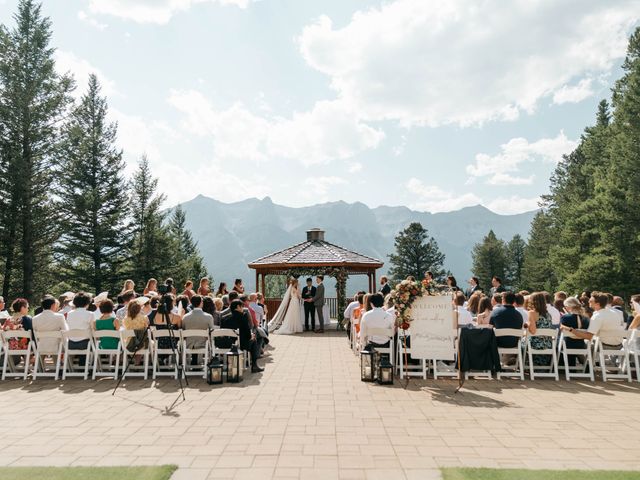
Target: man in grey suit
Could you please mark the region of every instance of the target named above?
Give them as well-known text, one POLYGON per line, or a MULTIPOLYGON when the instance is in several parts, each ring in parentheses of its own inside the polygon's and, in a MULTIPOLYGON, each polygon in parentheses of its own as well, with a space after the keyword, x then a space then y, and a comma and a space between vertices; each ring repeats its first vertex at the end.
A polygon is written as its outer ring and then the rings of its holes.
MULTIPOLYGON (((316 278, 317 285, 315 294, 311 300, 315 305, 315 309, 317 313, 319 322, 319 329, 314 332, 316 333, 324 333, 324 328, 323 307, 325 302, 324 295, 324 288, 323 281, 324 277, 322 275, 318 275, 316 278)), ((315 318, 311 321, 315 320, 315 318)))
MULTIPOLYGON (((182 326, 183 330, 210 330, 214 327, 212 315, 203 311, 202 308, 202 297, 199 295, 194 295, 191 299, 192 310, 183 317, 182 326)), ((194 349, 204 348, 207 339, 200 337, 194 337, 192 338, 187 338, 187 348, 194 349)), ((191 365, 197 364, 197 359, 196 355, 192 355, 191 365)))

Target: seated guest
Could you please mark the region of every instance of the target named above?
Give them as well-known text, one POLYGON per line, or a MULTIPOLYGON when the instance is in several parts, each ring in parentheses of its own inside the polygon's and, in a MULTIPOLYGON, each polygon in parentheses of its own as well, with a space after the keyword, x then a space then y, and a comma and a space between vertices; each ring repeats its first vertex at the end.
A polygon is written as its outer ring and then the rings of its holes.
POLYGON ((210 315, 211 315, 214 320, 214 326, 215 324, 215 320, 216 308, 215 301, 214 297, 210 296, 204 296, 206 297, 202 297, 202 311, 210 315))
MULTIPOLYGON (((32 322, 31 317, 28 316, 29 304, 27 300, 23 298, 18 298, 11 303, 12 316, 6 319, 2 326, 2 330, 6 331, 15 330, 26 330, 24 322, 25 318, 28 318, 27 325, 31 331, 32 327, 32 322)), ((13 338, 8 341, 10 351, 11 350, 23 350, 28 347, 29 340, 25 338, 15 339, 17 338, 13 338)))
POLYGON ((178 316, 184 317, 184 315, 190 311, 191 307, 191 303, 190 298, 185 295, 179 295, 175 300, 177 308, 175 312, 178 316))
POLYGON ((209 312, 207 313, 211 313, 214 319, 214 326, 220 327, 221 317, 221 312, 225 309, 223 299, 215 297, 214 302, 215 312, 209 312))
POLYGON ((521 293, 516 293, 515 296, 515 304, 516 310, 522 315, 525 328, 528 324, 528 312, 526 308, 524 307, 525 303, 525 298, 523 294, 521 293))
POLYGON ((502 306, 502 293, 493 293, 491 297, 491 303, 492 309, 502 306))
POLYGON ((384 297, 390 293, 391 293, 391 286, 389 285, 387 276, 381 276, 380 280, 380 284, 381 286, 379 291, 383 296, 384 297))
POLYGON ((554 294, 553 300, 553 304, 552 304, 555 308, 560 313, 561 317, 565 312, 564 302, 568 297, 567 293, 563 291, 559 291, 554 294))
MULTIPOLYGON (((548 310, 550 297, 548 293, 544 292, 536 292, 531 295, 529 300, 530 308, 528 315, 529 320, 528 329, 530 333, 535 335, 538 329, 547 329, 554 328, 551 315, 548 310)), ((550 337, 533 337, 530 342, 533 350, 551 349, 553 341, 550 337)), ((540 366, 545 366, 550 364, 552 358, 548 355, 538 355, 534 354, 533 357, 534 364, 540 366)))
POLYGON ((10 315, 5 308, 5 303, 4 299, 1 295, 0 298, 0 323, 10 317, 10 315))
MULTIPOLYGON (((100 303, 99 309, 100 317, 94 321, 93 327, 95 331, 118 331, 120 328, 120 323, 116 318, 114 312, 114 303, 109 298, 100 303)), ((102 338, 100 341, 100 348, 105 349, 118 349, 119 339, 115 338, 102 338)))
MULTIPOLYGON (((632 311, 631 315, 632 319, 629 325, 628 330, 635 330, 640 329, 640 294, 636 294, 631 297, 631 305, 632 311)), ((640 332, 637 331, 635 341, 633 345, 630 344, 630 348, 632 348, 636 350, 640 350, 640 332)))
POLYGON ((257 303, 257 293, 253 293, 249 295, 249 302, 248 306, 255 312, 257 319, 258 326, 262 325, 265 319, 264 314, 263 308, 257 303))
POLYGON ((394 329, 395 325, 395 318, 383 309, 384 303, 384 298, 381 293, 375 293, 370 296, 370 301, 372 308, 362 316, 360 327, 360 335, 363 344, 378 347, 385 348, 389 346, 390 338, 368 334, 370 330, 378 328, 385 329, 394 329))
POLYGON ((454 307, 457 312, 457 320, 458 326, 467 325, 473 324, 473 318, 471 314, 464 306, 465 300, 466 300, 464 295, 461 291, 457 291, 454 300, 454 307))
POLYGON ((133 290, 128 290, 120 295, 122 302, 122 306, 116 312, 116 318, 122 322, 127 314, 128 310, 128 304, 137 296, 133 290))
POLYGON ((578 329, 571 327, 562 327, 564 331, 568 331, 573 334, 576 338, 591 340, 596 334, 606 349, 617 349, 622 348, 622 342, 623 338, 621 334, 624 328, 624 325, 619 316, 607 308, 608 298, 606 294, 601 292, 592 292, 589 303, 594 312, 589 322, 587 329, 578 329))
POLYGON ((552 325, 559 325, 560 321, 561 314, 559 310, 552 304, 552 298, 549 293, 545 291, 546 292, 541 292, 544 296, 546 304, 546 309, 550 316, 552 321, 552 325))
MULTIPOLYGON (((515 294, 509 290, 502 293, 502 307, 493 310, 489 322, 496 330, 503 329, 523 329, 523 324, 522 315, 516 310, 514 305, 515 299, 515 294)), ((518 346, 521 338, 515 337, 500 337, 496 339, 498 347, 503 348, 514 348, 518 346)))
POLYGON ((66 317, 69 311, 70 311, 74 308, 71 303, 75 294, 72 292, 68 291, 59 296, 58 298, 60 306, 58 312, 62 314, 66 317))
POLYGON ((149 323, 148 317, 142 314, 142 306, 137 302, 133 301, 128 303, 127 308, 127 313, 123 321, 125 329, 134 331, 135 336, 130 338, 126 346, 127 350, 132 353, 137 350, 146 349, 148 346, 148 337, 145 333, 149 323))
MULTIPOLYGON (((191 299, 192 310, 182 318, 182 327, 186 330, 207 330, 208 333, 213 327, 213 316, 203 310, 202 306, 203 302, 203 298, 198 295, 194 295, 191 299)), ((200 349, 205 347, 206 343, 206 338, 198 337, 192 337, 186 339, 186 346, 190 349, 200 349)), ((197 364, 197 355, 191 355, 191 364, 193 365, 197 364)), ((210 297, 204 297, 206 298, 211 300, 210 297)))
MULTIPOLYGON (((576 297, 569 297, 564 301, 563 310, 568 312, 561 316, 560 323, 561 327, 577 329, 586 329, 589 325, 589 319, 584 316, 581 302, 576 297)), ((569 349, 586 349, 587 346, 583 339, 578 339, 575 335, 568 331, 565 331, 563 336, 565 345, 569 349)), ((576 362, 576 355, 570 355, 568 358, 569 366, 575 366, 576 362)))
MULTIPOLYGON (((78 292, 75 296, 73 300, 74 309, 67 314, 66 322, 69 330, 91 330, 95 317, 93 313, 87 310, 87 308, 91 301, 90 296, 83 292, 78 292)), ((89 338, 74 337, 69 339, 68 343, 68 347, 73 350, 83 350, 87 348, 90 340, 89 338)), ((80 366, 84 366, 86 361, 86 355, 79 355, 80 366)))
POLYGON ((360 304, 358 301, 358 295, 363 294, 364 296, 364 292, 359 292, 354 295, 353 299, 347 306, 343 314, 344 319, 342 323, 346 329, 348 337, 350 338, 351 330, 351 322, 353 315, 354 310, 360 306, 360 304))
POLYGON ((106 300, 108 299, 108 292, 106 291, 102 292, 94 297, 93 300, 92 305, 96 306, 95 307, 95 310, 93 310, 94 315, 94 319, 99 319, 102 315, 99 308, 101 303, 106 300))
POLYGON ((490 318, 492 314, 493 310, 492 304, 490 298, 486 296, 482 296, 480 300, 478 308, 477 323, 479 325, 490 325, 490 318))
POLYGON ((244 294, 245 290, 245 289, 243 285, 242 279, 236 279, 234 283, 233 291, 237 292, 240 295, 244 294))
MULTIPOLYGON (((43 299, 41 303, 42 312, 33 317, 32 324, 34 332, 53 331, 59 331, 66 330, 67 326, 65 320, 64 315, 57 313, 59 304, 56 298, 50 295, 46 295, 43 299)), ((42 352, 50 352, 57 351, 60 341, 56 339, 45 338, 40 340, 39 347, 42 352)))
POLYGON ((152 279, 149 279, 143 291, 143 295, 146 296, 150 296, 158 293, 157 291, 157 287, 158 281, 154 278, 150 278, 152 279))
POLYGON ((190 279, 185 283, 184 288, 184 292, 183 290, 182 295, 186 297, 190 300, 196 293, 193 289, 193 283, 190 279))
POLYGON ((262 307, 265 319, 267 322, 268 310, 264 297, 264 296, 261 292, 256 293, 257 299, 257 304, 261 307, 262 307))
POLYGON ((477 291, 472 294, 469 298, 466 308, 473 316, 477 316, 479 312, 479 307, 480 301, 483 296, 481 292, 477 291))
MULTIPOLYGON (((255 335, 252 331, 252 323, 248 311, 245 309, 243 301, 237 299, 232 301, 230 307, 231 315, 222 318, 221 327, 239 331, 239 338, 240 348, 250 352, 251 360, 251 372, 256 373, 265 370, 258 365, 257 361, 260 354, 255 335)), ((216 344, 219 348, 230 348, 232 343, 229 338, 225 337, 215 338, 216 344)))
POLYGON ((224 282, 220 282, 219 286, 216 292, 216 297, 221 298, 225 295, 228 295, 227 284, 224 282))
POLYGON ((624 311, 624 301, 621 297, 617 296, 613 296, 612 294, 608 294, 609 301, 607 306, 610 310, 619 315, 622 321, 625 325, 628 323, 626 315, 624 311))
POLYGON ((202 277, 200 281, 199 286, 196 293, 201 296, 206 296, 210 294, 211 293, 210 282, 208 277, 202 277))

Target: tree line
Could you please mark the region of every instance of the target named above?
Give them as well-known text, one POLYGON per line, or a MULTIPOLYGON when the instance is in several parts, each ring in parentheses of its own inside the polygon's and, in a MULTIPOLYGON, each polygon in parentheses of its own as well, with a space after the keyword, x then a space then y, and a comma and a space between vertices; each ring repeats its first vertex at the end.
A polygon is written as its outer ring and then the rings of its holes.
POLYGON ((108 105, 96 75, 91 75, 80 100, 74 100, 75 80, 70 73, 59 74, 55 68, 54 49, 51 45, 52 28, 50 19, 42 15, 41 4, 32 0, 19 0, 14 27, 0 26, 0 278, 5 299, 20 296, 33 300, 48 292, 69 289, 84 289, 91 292, 118 291, 124 278, 132 278, 139 286, 149 278, 173 277, 177 282, 206 276, 206 270, 196 244, 186 226, 185 212, 178 206, 170 215, 161 209, 165 196, 157 192, 157 183, 146 156, 142 156, 133 177, 127 178, 122 150, 117 147, 117 124, 108 120, 108 105))

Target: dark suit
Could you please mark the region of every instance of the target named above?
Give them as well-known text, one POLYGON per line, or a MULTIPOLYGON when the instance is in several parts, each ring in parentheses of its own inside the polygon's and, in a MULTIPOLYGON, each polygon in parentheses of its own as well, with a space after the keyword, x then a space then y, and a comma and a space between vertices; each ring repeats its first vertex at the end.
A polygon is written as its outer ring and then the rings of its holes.
MULTIPOLYGON (((247 309, 242 312, 232 311, 230 315, 222 316, 221 321, 221 328, 233 329, 239 332, 239 343, 241 349, 249 351, 251 355, 251 364, 254 365, 259 357, 259 348, 257 342, 251 338, 252 334, 252 321, 247 309)), ((220 348, 230 348, 233 342, 228 338, 215 338, 215 345, 220 348)))
MULTIPOLYGON (((308 302, 306 301, 302 304, 304 305, 305 325, 305 330, 309 330, 309 318, 311 318, 311 328, 315 330, 315 306, 313 302, 308 302)), ((316 294, 316 287, 312 286, 311 287, 305 286, 302 291, 301 296, 303 300, 309 299, 313 299, 316 294)))
POLYGON ((325 300, 324 297, 324 287, 323 283, 319 283, 316 288, 316 292, 313 297, 313 303, 316 308, 318 313, 319 327, 320 331, 324 329, 324 325, 323 308, 325 300))
POLYGON ((385 297, 391 292, 391 288, 388 283, 385 283, 382 287, 380 291, 381 294, 385 297))

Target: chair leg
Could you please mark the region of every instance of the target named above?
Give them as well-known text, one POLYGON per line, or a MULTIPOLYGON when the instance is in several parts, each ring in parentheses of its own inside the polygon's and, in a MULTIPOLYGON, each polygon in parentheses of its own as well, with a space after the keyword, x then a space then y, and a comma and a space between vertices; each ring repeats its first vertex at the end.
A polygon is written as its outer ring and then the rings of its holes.
POLYGON ((23 380, 27 380, 30 361, 31 345, 29 345, 25 359, 25 363, 23 380))

